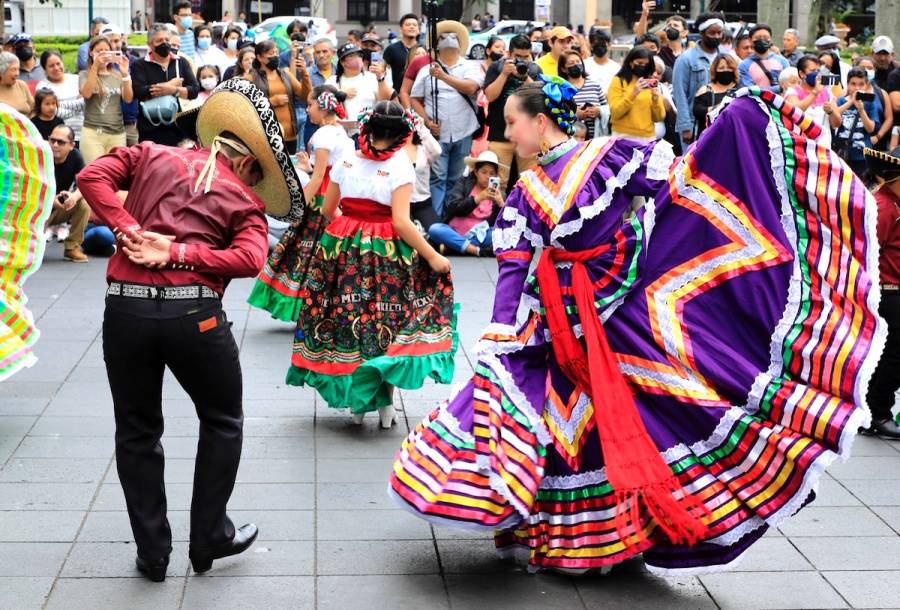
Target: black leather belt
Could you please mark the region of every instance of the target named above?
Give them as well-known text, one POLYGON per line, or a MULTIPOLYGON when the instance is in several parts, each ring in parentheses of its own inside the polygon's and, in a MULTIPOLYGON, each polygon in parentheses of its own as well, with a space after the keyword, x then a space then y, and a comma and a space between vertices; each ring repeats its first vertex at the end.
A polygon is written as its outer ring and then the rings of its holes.
POLYGON ((109 285, 106 295, 145 299, 176 300, 185 300, 205 298, 219 299, 219 295, 210 288, 204 285, 174 286, 155 286, 117 282, 113 281, 109 285))

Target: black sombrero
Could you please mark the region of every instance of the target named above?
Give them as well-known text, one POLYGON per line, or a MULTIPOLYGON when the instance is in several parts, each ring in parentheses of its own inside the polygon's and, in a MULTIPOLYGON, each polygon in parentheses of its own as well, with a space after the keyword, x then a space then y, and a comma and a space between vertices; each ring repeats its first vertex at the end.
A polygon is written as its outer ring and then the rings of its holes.
POLYGON ((864 148, 864 157, 868 168, 870 172, 883 179, 889 181, 900 178, 900 146, 893 149, 890 153, 884 152, 869 148, 864 148))
POLYGON ((249 80, 234 78, 221 82, 200 107, 179 114, 176 118, 176 123, 186 136, 198 140, 201 146, 207 149, 222 132, 231 132, 245 144, 261 165, 263 177, 252 189, 264 203, 268 215, 280 220, 291 222, 301 219, 305 209, 305 200, 299 178, 284 143, 282 130, 266 95, 249 80))

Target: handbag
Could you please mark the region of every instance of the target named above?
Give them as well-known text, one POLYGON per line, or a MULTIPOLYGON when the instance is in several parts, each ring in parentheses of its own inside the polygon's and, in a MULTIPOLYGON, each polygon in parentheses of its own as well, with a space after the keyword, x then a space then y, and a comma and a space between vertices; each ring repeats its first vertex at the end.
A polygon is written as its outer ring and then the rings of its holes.
MULTIPOLYGON (((179 99, 174 95, 164 95, 147 100, 140 103, 141 110, 144 117, 151 125, 155 127, 172 125, 180 109, 179 99)), ((176 56, 175 60, 176 70, 176 78, 180 78, 179 65, 179 60, 176 56)))

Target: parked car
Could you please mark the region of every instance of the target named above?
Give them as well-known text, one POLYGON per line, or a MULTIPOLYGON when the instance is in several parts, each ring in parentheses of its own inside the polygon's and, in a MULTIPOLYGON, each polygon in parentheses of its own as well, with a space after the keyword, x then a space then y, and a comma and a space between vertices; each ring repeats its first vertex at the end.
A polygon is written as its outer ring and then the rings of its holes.
POLYGON ((469 47, 467 51, 468 57, 472 59, 484 59, 488 41, 493 36, 497 36, 505 40, 508 46, 510 39, 516 35, 523 34, 527 36, 529 30, 535 27, 543 27, 545 22, 537 21, 513 20, 502 20, 493 27, 487 30, 475 33, 470 33, 469 40, 469 47))
POLYGON ((295 20, 305 21, 309 24, 309 31, 308 41, 311 42, 319 38, 326 37, 337 47, 337 39, 336 32, 332 24, 326 18, 313 17, 291 16, 278 16, 269 18, 249 30, 248 34, 256 42, 261 42, 269 38, 271 32, 280 25, 287 26, 295 20))
POLYGON ((21 0, 12 0, 3 3, 4 13, 4 36, 8 36, 24 32, 24 2, 21 0))

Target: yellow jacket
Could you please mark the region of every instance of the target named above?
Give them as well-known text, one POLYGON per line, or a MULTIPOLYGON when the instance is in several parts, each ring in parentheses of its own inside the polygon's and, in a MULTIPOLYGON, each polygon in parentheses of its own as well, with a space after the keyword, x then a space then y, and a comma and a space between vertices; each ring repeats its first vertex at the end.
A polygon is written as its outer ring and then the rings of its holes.
POLYGON ((655 138, 655 123, 665 120, 665 108, 662 95, 658 95, 656 101, 653 101, 651 90, 642 90, 635 99, 632 95, 637 82, 636 78, 627 83, 617 76, 612 79, 607 95, 610 108, 612 130, 618 133, 646 138, 655 138))

